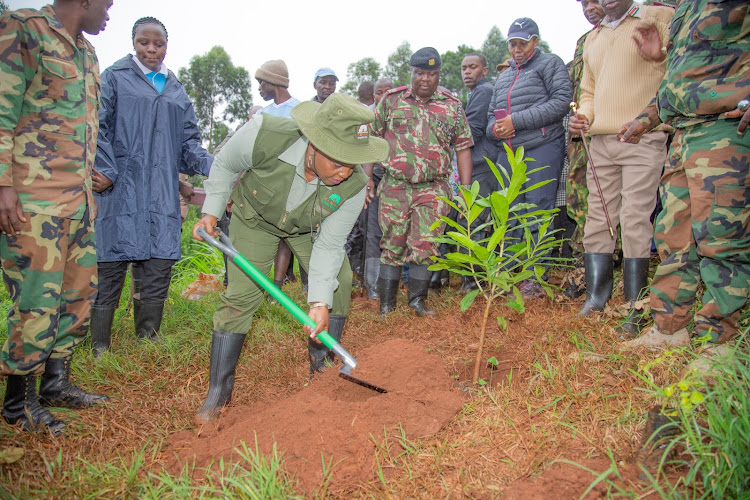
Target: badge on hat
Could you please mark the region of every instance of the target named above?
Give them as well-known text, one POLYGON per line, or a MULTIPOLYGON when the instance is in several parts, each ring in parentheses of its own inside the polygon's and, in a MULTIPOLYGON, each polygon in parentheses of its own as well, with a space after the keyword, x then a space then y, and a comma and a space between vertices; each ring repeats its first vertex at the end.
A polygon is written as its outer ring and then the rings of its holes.
POLYGON ((367 140, 369 137, 369 132, 367 124, 362 124, 357 127, 356 136, 357 140, 367 140))

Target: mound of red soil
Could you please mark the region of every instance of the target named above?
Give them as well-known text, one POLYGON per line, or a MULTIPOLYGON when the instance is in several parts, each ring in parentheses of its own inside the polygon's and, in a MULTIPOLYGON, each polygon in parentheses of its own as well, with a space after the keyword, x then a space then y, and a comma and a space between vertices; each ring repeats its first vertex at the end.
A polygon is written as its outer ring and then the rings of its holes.
MULTIPOLYGON (((425 438, 434 435, 456 415, 464 400, 463 393, 457 390, 443 367, 443 359, 408 340, 396 339, 366 349, 357 355, 358 367, 352 374, 386 389, 389 393, 381 394, 340 378, 337 369, 331 369, 319 376, 301 391, 270 404, 227 408, 219 419, 204 426, 195 432, 183 431, 172 436, 164 452, 162 462, 171 473, 178 475, 185 465, 193 462, 198 469, 217 464, 222 457, 225 461, 238 459, 237 448, 243 440, 252 450, 256 439, 263 454, 270 454, 274 443, 283 456, 285 469, 296 477, 301 488, 311 491, 319 487, 325 478, 320 456, 329 464, 334 464, 329 489, 345 490, 361 482, 375 478, 375 446, 400 425, 408 439, 425 438)), ((244 387, 235 387, 235 391, 248 390, 244 387)))

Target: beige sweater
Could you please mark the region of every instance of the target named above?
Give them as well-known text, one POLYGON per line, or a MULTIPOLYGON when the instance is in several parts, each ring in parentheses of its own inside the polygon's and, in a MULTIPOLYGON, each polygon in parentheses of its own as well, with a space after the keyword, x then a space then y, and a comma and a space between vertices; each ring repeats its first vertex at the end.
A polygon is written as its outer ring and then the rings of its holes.
MULTIPOLYGON (((655 96, 666 69, 666 60, 659 63, 647 62, 640 55, 633 39, 638 27, 654 24, 661 35, 663 46, 668 42, 669 25, 675 10, 668 7, 650 7, 640 6, 637 17, 626 17, 614 29, 604 26, 596 27, 586 39, 584 46, 584 71, 581 84, 581 95, 579 105, 579 112, 588 118, 591 135, 617 134, 624 124, 636 118, 655 96)), ((662 130, 665 126, 661 126, 655 130, 662 130)))

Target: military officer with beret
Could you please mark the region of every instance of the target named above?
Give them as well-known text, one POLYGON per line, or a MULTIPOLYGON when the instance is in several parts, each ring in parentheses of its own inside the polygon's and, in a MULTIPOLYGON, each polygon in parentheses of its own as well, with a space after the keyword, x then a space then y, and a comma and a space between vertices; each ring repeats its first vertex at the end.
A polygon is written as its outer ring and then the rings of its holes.
MULTIPOLYGON (((203 216, 194 227, 193 237, 200 240, 197 231, 200 227, 212 234, 230 196, 234 202, 230 233, 232 245, 264 274, 269 273, 280 240, 285 240, 303 268, 309 273, 309 314, 318 326, 309 333, 308 347, 311 374, 324 370, 332 354, 314 337, 325 329, 337 340, 341 340, 351 297, 352 273, 345 254, 344 244, 362 209, 368 179, 359 164, 382 161, 387 153, 387 142, 370 136, 368 125, 374 118, 373 112, 350 96, 334 92, 322 104, 310 101, 297 105, 291 112, 292 119, 260 113, 234 134, 216 157, 209 178, 205 181, 206 197, 203 207, 203 216), (238 173, 244 173, 237 187, 232 190, 232 185, 238 173)), ((221 297, 222 304, 214 313, 208 396, 196 419, 199 423, 212 420, 231 399, 235 368, 246 335, 251 328, 253 315, 263 300, 263 290, 235 266, 229 266, 229 285, 221 297)))
MULTIPOLYGON (((431 231, 432 224, 449 212, 449 206, 438 197, 450 197, 448 178, 452 171, 451 160, 455 149, 461 184, 471 184, 472 164, 471 147, 474 141, 461 102, 448 92, 438 89, 441 61, 439 53, 433 47, 424 47, 411 56, 411 85, 393 89, 386 94, 375 109, 375 120, 372 125, 373 133, 387 140, 389 148, 388 158, 382 162, 384 175, 378 188, 380 207, 379 221, 383 232, 380 276, 379 277, 380 313, 385 314, 394 309, 403 264, 409 263, 408 302, 418 315, 433 315, 425 305, 431 274, 427 267, 431 264, 431 257, 438 254, 438 246, 427 239, 443 233, 443 223, 431 231)), ((372 167, 366 166, 368 173, 372 167)))

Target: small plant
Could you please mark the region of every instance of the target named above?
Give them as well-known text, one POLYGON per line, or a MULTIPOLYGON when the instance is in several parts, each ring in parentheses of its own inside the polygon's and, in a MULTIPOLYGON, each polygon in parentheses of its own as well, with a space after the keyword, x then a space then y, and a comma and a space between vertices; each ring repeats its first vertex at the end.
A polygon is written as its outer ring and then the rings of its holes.
MULTIPOLYGON (((520 202, 521 196, 553 180, 548 180, 524 187, 529 179, 528 175, 547 167, 527 170, 526 162, 534 160, 524 157, 524 147, 518 148, 515 153, 505 144, 511 171, 499 170, 492 161, 486 160, 500 185, 500 190, 492 193, 487 197, 479 196, 479 184, 475 181, 470 189, 460 187, 460 196, 454 200, 441 198, 458 212, 460 223, 443 216, 433 224, 433 230, 444 223, 449 227, 444 236, 430 238, 435 242, 458 246, 459 252, 449 253, 443 257, 432 257, 437 262, 429 267, 431 271, 445 270, 473 278, 479 287, 465 296, 461 302, 461 310, 466 311, 481 294, 485 299, 485 308, 474 366, 473 383, 478 384, 488 318, 493 303, 497 298, 505 297, 503 304, 521 313, 525 310, 523 297, 517 285, 526 280, 532 280, 541 284, 550 296, 550 288, 542 278, 545 272, 543 261, 548 264, 553 260, 547 255, 558 243, 550 227, 556 210, 540 210, 535 205, 520 202), (490 220, 472 229, 472 225, 486 209, 490 210, 490 220), (477 241, 477 233, 489 232, 489 237, 477 241), (530 231, 533 226, 539 229, 535 238, 530 231), (520 238, 511 235, 521 233, 520 238)), ((502 331, 508 327, 505 316, 497 316, 497 322, 502 331)))

